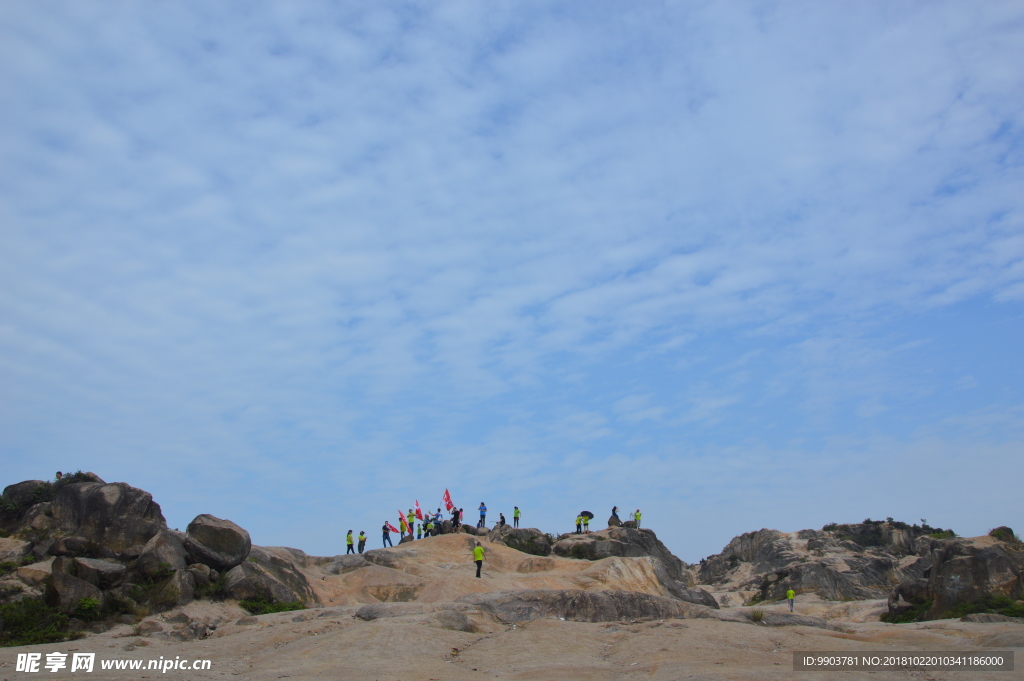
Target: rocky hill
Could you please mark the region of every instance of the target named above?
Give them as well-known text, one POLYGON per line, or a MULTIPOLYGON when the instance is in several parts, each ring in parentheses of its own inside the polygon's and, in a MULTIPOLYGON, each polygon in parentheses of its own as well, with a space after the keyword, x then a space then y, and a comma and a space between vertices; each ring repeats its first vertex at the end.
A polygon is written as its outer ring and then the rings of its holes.
POLYGON ((99 632, 121 623, 134 623, 155 635, 187 640, 209 636, 217 622, 188 620, 168 634, 147 618, 200 601, 297 608, 358 608, 358 617, 368 620, 393 617, 418 618, 443 628, 466 631, 485 626, 482 621, 517 622, 552 616, 583 621, 693 617, 829 628, 825 619, 771 611, 756 618, 749 606, 781 600, 788 589, 823 602, 864 602, 892 621, 942 617, 952 611, 992 610, 993 603, 1012 615, 1022 594, 1021 575, 1024 559, 1019 541, 1008 528, 997 537, 959 539, 936 529, 874 522, 787 533, 765 529, 735 537, 721 553, 689 566, 672 554, 651 530, 618 525, 587 534, 553 537, 533 528, 442 528, 442 535, 348 556, 315 557, 293 548, 252 546, 248 531, 227 520, 200 513, 182 533, 168 528, 159 506, 149 493, 124 483, 107 483, 93 473, 78 473, 55 483, 33 480, 7 486, 0 504, 0 603, 38 598, 64 617, 62 626, 99 632), (478 540, 486 547, 486 579, 476 579, 470 551, 478 540))

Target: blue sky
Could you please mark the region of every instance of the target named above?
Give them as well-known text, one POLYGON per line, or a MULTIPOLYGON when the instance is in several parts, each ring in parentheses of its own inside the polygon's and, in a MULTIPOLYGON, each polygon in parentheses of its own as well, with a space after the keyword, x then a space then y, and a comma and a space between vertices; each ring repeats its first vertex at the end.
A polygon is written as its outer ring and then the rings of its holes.
POLYGON ((1024 7, 1019 2, 707 3, 54 3, 23 0, 0 4, 0 466, 4 484, 80 468, 151 491, 174 527, 202 512, 233 519, 263 545, 289 545, 324 556, 339 553, 347 529, 371 534, 414 500, 435 508, 445 487, 467 512, 485 500, 493 513, 522 507, 525 525, 566 532, 578 510, 642 509, 647 523, 687 562, 718 551, 733 535, 765 527, 790 530, 890 516, 978 535, 999 524, 1024 527, 1020 496, 1024 457, 1024 7))

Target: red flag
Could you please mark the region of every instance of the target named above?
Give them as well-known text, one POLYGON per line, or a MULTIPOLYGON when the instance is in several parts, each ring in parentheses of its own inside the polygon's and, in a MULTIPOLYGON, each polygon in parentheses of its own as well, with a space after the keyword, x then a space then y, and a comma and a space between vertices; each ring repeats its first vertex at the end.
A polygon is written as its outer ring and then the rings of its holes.
POLYGON ((389 523, 387 523, 388 528, 390 532, 395 533, 401 533, 399 529, 395 528, 394 526, 389 523))
POLYGON ((422 521, 424 518, 418 500, 415 500, 415 517, 422 521))
POLYGON ((445 506, 447 511, 451 511, 455 506, 453 503, 448 489, 446 487, 443 497, 443 502, 445 506))

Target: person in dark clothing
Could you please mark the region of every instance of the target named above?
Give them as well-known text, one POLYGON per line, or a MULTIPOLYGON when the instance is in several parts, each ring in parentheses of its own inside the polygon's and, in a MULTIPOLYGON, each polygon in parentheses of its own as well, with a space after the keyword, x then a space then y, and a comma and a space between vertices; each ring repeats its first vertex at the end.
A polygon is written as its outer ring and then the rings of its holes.
POLYGON ((393 546, 392 540, 390 538, 390 527, 388 522, 385 522, 382 529, 383 535, 383 546, 393 546))
POLYGON ((461 509, 453 509, 452 518, 453 528, 457 531, 461 524, 461 509))
POLYGON ((505 517, 504 517, 503 513, 499 513, 499 521, 498 525, 499 527, 503 527, 506 523, 505 517))

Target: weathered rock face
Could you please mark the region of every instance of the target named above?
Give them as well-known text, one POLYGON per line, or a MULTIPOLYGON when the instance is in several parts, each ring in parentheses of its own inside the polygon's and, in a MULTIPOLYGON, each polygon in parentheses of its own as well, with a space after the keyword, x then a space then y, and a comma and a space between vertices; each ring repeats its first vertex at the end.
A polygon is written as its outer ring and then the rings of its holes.
POLYGON ((164 530, 150 539, 133 565, 134 569, 143 575, 152 578, 165 573, 170 570, 179 570, 186 567, 186 551, 180 538, 172 531, 164 530))
POLYGON ((115 551, 121 551, 135 544, 144 544, 166 527, 166 522, 158 505, 149 493, 122 483, 102 484, 98 483, 77 483, 64 486, 58 491, 53 503, 52 513, 58 529, 65 533, 84 537, 115 551))
POLYGON ((720 554, 710 557, 701 563, 698 573, 700 583, 713 584, 719 581, 741 562, 754 563, 753 572, 769 572, 785 566, 799 557, 790 551, 787 543, 780 541, 784 535, 776 530, 762 529, 755 532, 746 533, 733 538, 720 554))
POLYGON ((469 594, 459 597, 456 601, 472 604, 506 622, 520 622, 549 617, 561 617, 572 620, 589 622, 612 621, 624 619, 657 619, 713 616, 709 608, 685 602, 638 592, 622 591, 596 591, 535 589, 474 594, 469 594))
POLYGON ((31 543, 26 541, 10 538, 0 538, 0 562, 4 562, 8 561, 15 562, 20 560, 31 552, 31 543))
POLYGON ((251 547, 251 542, 249 533, 231 521, 220 519, 208 514, 203 514, 196 517, 188 526, 184 543, 190 562, 205 564, 218 570, 229 570, 238 565, 248 557, 251 547))
POLYGON ((41 480, 29 480, 9 485, 5 488, 2 495, 4 499, 20 507, 28 507, 33 503, 36 494, 36 490, 46 485, 46 482, 41 480))
POLYGON ((75 570, 78 577, 103 590, 107 590, 120 585, 125 579, 127 568, 121 564, 98 559, 86 558, 74 558, 75 570))
POLYGON ((91 543, 87 538, 78 536, 71 536, 57 539, 48 549, 48 554, 56 556, 81 556, 87 553, 90 549, 91 543))
POLYGON ((506 546, 528 554, 540 556, 547 556, 551 554, 551 544, 547 536, 537 528, 510 528, 501 535, 506 546))
POLYGON ((273 603, 300 601, 310 605, 318 604, 315 594, 304 576, 297 570, 291 562, 261 547, 253 547, 247 560, 228 571, 225 580, 225 591, 231 598, 248 599, 262 595, 273 603))
POLYGON ((157 603, 167 606, 179 606, 189 603, 194 599, 196 582, 193 574, 186 569, 177 569, 166 581, 161 587, 156 598, 157 603))
POLYGON ((565 536, 554 544, 551 552, 564 557, 593 560, 615 556, 632 557, 651 556, 660 560, 664 566, 667 574, 671 579, 690 583, 691 577, 685 570, 685 564, 668 550, 651 529, 637 530, 623 526, 586 534, 565 536))
POLYGON ((66 613, 72 613, 83 598, 93 598, 102 605, 104 597, 99 588, 86 581, 73 576, 62 571, 54 570, 49 581, 49 587, 47 591, 47 599, 50 604, 66 613))
POLYGON ((621 527, 622 523, 620 519, 613 515, 609 517, 608 522, 608 528, 615 527, 621 527))
POLYGON ((924 615, 924 619, 938 619, 960 604, 975 602, 989 595, 1007 596, 1016 600, 1024 599, 1024 547, 1014 542, 999 541, 988 536, 969 539, 949 539, 933 542, 930 557, 930 568, 924 577, 901 582, 891 593, 888 601, 890 616, 898 615, 912 603, 923 603, 929 599, 933 604, 924 615))

